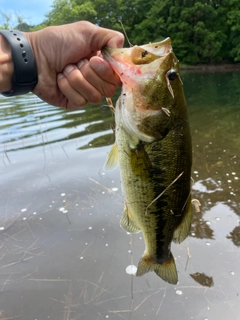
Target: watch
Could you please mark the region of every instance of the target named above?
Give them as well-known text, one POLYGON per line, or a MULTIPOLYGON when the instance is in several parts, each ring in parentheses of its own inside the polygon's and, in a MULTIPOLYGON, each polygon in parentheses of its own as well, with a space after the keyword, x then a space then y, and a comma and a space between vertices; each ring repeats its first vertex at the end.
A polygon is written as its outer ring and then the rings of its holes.
POLYGON ((0 32, 8 42, 10 45, 12 54, 12 58, 14 66, 14 72, 12 78, 12 89, 9 91, 2 92, 2 95, 7 96, 13 96, 18 95, 25 94, 33 90, 36 85, 38 81, 38 77, 37 68, 35 61, 34 55, 30 44, 28 40, 25 35, 21 32, 17 30, 0 30, 0 32))

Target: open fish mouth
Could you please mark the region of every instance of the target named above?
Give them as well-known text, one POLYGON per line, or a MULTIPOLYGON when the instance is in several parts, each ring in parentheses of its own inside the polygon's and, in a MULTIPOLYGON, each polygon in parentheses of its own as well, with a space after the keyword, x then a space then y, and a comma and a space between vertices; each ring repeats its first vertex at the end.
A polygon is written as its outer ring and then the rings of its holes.
POLYGON ((146 64, 165 56, 171 52, 172 52, 172 47, 171 40, 169 37, 160 42, 145 44, 147 45, 137 46, 138 45, 128 48, 111 48, 107 47, 103 48, 102 53, 105 59, 109 60, 113 59, 127 62, 136 65, 146 64))

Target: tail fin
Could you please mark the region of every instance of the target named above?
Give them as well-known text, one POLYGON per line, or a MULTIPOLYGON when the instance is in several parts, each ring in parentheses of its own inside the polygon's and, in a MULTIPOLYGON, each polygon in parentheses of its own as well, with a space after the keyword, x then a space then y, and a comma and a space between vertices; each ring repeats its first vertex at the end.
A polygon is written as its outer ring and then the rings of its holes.
POLYGON ((145 257, 143 256, 139 262, 137 271, 136 276, 140 276, 150 271, 154 271, 157 275, 165 281, 171 284, 177 284, 178 280, 178 276, 174 258, 171 252, 170 254, 170 258, 162 263, 156 263, 147 261, 145 257))

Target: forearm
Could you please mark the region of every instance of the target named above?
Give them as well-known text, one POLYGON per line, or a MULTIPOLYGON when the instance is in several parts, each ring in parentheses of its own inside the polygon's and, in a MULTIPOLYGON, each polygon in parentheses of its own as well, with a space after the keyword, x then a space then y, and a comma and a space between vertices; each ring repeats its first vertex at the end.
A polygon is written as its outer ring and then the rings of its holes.
POLYGON ((14 69, 11 52, 11 50, 10 46, 5 38, 0 34, 0 92, 4 92, 10 90, 12 86, 11 81, 14 69))

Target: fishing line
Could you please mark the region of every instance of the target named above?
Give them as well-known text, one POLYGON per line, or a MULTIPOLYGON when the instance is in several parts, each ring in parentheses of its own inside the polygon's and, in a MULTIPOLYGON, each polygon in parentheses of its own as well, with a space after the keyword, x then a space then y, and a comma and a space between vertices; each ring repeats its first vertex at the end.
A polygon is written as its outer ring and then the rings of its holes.
POLYGON ((152 201, 146 208, 145 215, 147 215, 147 211, 149 207, 163 195, 176 181, 181 177, 184 172, 183 172, 179 174, 178 177, 173 180, 172 183, 169 184, 168 187, 165 188, 162 193, 161 193, 154 199, 152 201))
MULTIPOLYGON (((130 263, 132 267, 133 265, 133 253, 132 251, 133 247, 133 243, 132 234, 130 234, 130 246, 131 250, 130 263)), ((131 274, 131 299, 133 302, 133 274, 131 274)))
MULTIPOLYGON (((134 275, 132 273, 131 276, 131 303, 130 308, 131 312, 129 316, 129 320, 132 318, 133 306, 133 279, 134 275)), ((133 266, 133 250, 132 252, 133 246, 133 238, 131 232, 130 235, 130 246, 131 250, 130 261, 131 266, 133 266)))
POLYGON ((128 37, 125 29, 121 20, 119 20, 119 24, 120 23, 123 30, 125 36, 130 47, 134 47, 133 46, 130 41, 128 37))

